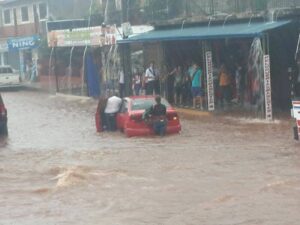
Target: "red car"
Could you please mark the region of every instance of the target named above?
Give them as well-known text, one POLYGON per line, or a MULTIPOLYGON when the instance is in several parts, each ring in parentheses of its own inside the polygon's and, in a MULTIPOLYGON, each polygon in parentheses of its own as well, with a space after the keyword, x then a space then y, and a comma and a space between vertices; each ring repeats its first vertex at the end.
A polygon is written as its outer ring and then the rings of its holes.
MULTIPOLYGON (((125 133, 128 137, 135 136, 142 136, 155 134, 154 133, 152 126, 148 125, 143 119, 143 115, 146 109, 148 109, 155 104, 155 96, 134 96, 125 98, 124 98, 121 106, 120 111, 117 116, 117 128, 125 133)), ((163 97, 162 100, 162 104, 166 105, 167 109, 167 115, 168 121, 167 130, 167 134, 178 133, 181 131, 181 127, 179 118, 176 111, 172 107, 163 97)), ((101 111, 103 111, 105 107, 103 104, 104 101, 100 99, 99 101, 97 110, 95 114, 95 120, 97 133, 103 131, 103 126, 104 121, 101 120, 105 119, 101 115, 101 111)))
MULTIPOLYGON (((141 136, 155 134, 151 125, 146 124, 142 117, 146 109, 148 109, 155 104, 155 96, 134 96, 132 97, 123 98, 123 102, 120 111, 117 116, 117 127, 122 131, 129 137, 136 136, 141 136)), ((168 120, 166 134, 178 133, 181 131, 181 127, 180 123, 179 118, 176 111, 172 107, 163 97, 161 102, 167 107, 167 118, 168 120)))

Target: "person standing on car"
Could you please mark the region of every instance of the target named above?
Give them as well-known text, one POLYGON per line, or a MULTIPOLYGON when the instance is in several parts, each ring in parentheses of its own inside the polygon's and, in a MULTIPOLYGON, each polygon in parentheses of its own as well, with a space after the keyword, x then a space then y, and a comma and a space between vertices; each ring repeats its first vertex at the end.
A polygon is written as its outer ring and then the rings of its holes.
POLYGON ((153 125, 153 129, 156 135, 164 136, 166 132, 167 124, 167 120, 166 116, 167 112, 166 107, 165 105, 161 103, 161 98, 160 96, 156 96, 155 98, 156 104, 152 106, 151 107, 148 112, 149 112, 149 115, 152 119, 153 125))
POLYGON ((105 114, 107 129, 109 131, 116 131, 117 129, 116 122, 116 118, 117 114, 119 111, 121 106, 122 100, 122 99, 115 95, 108 98, 107 103, 105 109, 105 114))

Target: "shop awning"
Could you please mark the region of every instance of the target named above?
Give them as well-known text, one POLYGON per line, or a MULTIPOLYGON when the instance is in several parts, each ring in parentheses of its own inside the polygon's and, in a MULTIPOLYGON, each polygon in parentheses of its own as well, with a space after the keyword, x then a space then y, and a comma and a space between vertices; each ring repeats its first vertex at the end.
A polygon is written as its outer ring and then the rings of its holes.
POLYGON ((226 38, 236 38, 257 37, 263 35, 264 32, 281 27, 290 23, 292 21, 275 21, 273 22, 254 22, 250 24, 246 23, 240 24, 230 24, 214 26, 203 26, 172 29, 160 30, 154 30, 141 34, 134 36, 130 36, 129 38, 117 41, 120 44, 142 42, 168 41, 185 40, 204 40, 226 38))

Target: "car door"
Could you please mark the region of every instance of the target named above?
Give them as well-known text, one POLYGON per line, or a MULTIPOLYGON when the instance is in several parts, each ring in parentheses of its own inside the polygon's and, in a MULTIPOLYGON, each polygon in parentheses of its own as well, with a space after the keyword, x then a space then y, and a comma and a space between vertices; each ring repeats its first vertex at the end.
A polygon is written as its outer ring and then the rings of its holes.
POLYGON ((128 113, 128 106, 129 104, 128 99, 123 99, 122 104, 120 110, 120 111, 117 116, 117 125, 118 129, 124 129, 124 127, 125 123, 129 116, 128 113))

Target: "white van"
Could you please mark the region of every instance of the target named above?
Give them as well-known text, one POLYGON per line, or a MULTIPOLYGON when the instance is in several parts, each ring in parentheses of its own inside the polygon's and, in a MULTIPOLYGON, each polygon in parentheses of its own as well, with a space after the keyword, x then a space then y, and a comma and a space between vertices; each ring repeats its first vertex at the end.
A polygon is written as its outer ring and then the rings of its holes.
POLYGON ((21 78, 19 74, 18 73, 14 73, 13 69, 9 66, 0 66, 0 88, 3 87, 17 87, 21 85, 21 78))

